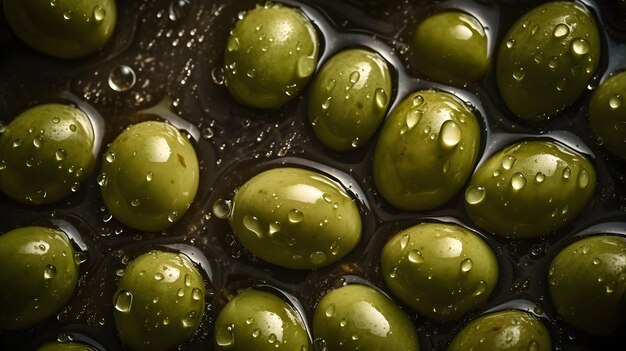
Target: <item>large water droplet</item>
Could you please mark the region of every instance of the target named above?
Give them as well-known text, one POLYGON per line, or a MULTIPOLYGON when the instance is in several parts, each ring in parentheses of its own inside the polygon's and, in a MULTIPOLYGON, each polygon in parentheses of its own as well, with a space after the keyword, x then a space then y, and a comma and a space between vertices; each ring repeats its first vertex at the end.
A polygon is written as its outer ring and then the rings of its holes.
POLYGON ((418 250, 416 249, 409 251, 408 256, 407 256, 409 261, 416 264, 422 263, 424 260, 424 259, 421 252, 418 250))
POLYGON ((93 12, 93 17, 96 22, 100 22, 101 21, 105 18, 106 14, 106 10, 102 7, 98 5, 94 7, 93 12))
POLYGON ((422 110, 415 108, 410 110, 406 117, 406 124, 409 130, 410 129, 412 128, 419 123, 423 115, 423 114, 422 110))
POLYGON ((234 324, 230 324, 226 326, 221 326, 216 330, 215 339, 217 344, 222 347, 227 347, 233 344, 234 340, 234 324))
POLYGON ((538 183, 543 183, 541 182, 545 181, 546 176, 542 172, 538 172, 535 176, 535 181, 538 183))
POLYGON ((232 213, 233 206, 231 200, 221 199, 217 199, 214 203, 212 207, 212 211, 214 215, 218 218, 222 219, 226 219, 230 217, 232 213))
POLYGON ((473 265, 473 263, 471 259, 470 258, 466 258, 461 262, 461 266, 460 267, 462 272, 468 272, 472 269, 473 265))
POLYGON ((619 94, 618 94, 611 96, 609 99, 609 105, 611 109, 615 109, 619 108, 622 104, 622 96, 619 94))
POLYGON ((590 47, 589 43, 586 39, 578 37, 578 38, 573 39, 571 43, 571 48, 573 53, 579 55, 584 55, 588 53, 590 49, 590 47))
POLYGON ((568 25, 561 23, 555 26, 553 30, 553 36, 556 38, 560 38, 564 37, 568 35, 570 31, 568 25))
POLYGON ((466 191, 465 195, 465 199, 468 204, 473 205, 481 203, 484 199, 486 194, 485 188, 481 186, 475 185, 471 185, 466 191))
POLYGON ((246 228, 254 233, 257 237, 262 238, 263 236, 263 230, 261 226, 260 222, 257 217, 248 215, 245 215, 243 219, 243 223, 246 228))
POLYGON ((501 163, 502 168, 506 170, 510 170, 512 168, 516 161, 516 158, 513 156, 508 156, 504 158, 501 163))
POLYGON ((442 125, 439 136, 440 136, 440 141, 442 146, 450 148, 458 145, 462 137, 462 133, 461 129, 457 123, 451 120, 446 120, 442 125))
POLYGON ((43 274, 44 274, 44 279, 51 279, 57 276, 57 270, 55 266, 50 264, 49 264, 45 266, 43 274))
POLYGON ((273 222, 269 224, 268 230, 268 234, 271 236, 272 236, 277 233, 281 230, 281 227, 279 222, 273 222))
POLYGON ((357 71, 353 71, 349 76, 349 82, 353 85, 358 82, 358 81, 360 78, 360 73, 357 71))
POLYGON ((197 312, 192 310, 183 317, 182 321, 182 325, 186 328, 194 327, 197 324, 198 320, 198 314, 197 312))
POLYGON ((382 109, 386 108, 388 101, 388 96, 384 89, 380 88, 377 88, 374 95, 374 100, 377 107, 381 109, 382 109))
POLYGON ((325 315, 330 318, 331 317, 333 317, 335 313, 335 306, 332 302, 325 310, 325 315))
POLYGON ((291 223, 297 223, 301 222, 304 218, 304 214, 300 211, 296 209, 291 209, 288 214, 288 218, 291 223))
POLYGON ((115 309, 120 312, 124 313, 130 311, 132 306, 133 296, 131 292, 121 289, 117 294, 114 301, 115 301, 115 309))
POLYGON ((516 190, 520 190, 524 188, 527 182, 525 177, 522 173, 518 172, 516 172, 511 178, 511 184, 512 188, 516 190))
POLYGON ((118 92, 124 92, 129 90, 135 86, 137 78, 134 70, 130 67, 126 65, 121 65, 112 69, 109 74, 108 83, 111 89, 118 92))
POLYGON ((562 175, 563 178, 565 179, 569 179, 571 174, 571 169, 568 167, 566 167, 563 172, 562 175))
POLYGON ((273 333, 271 333, 268 337, 267 342, 268 340, 268 343, 272 344, 276 342, 277 340, 277 336, 273 333))

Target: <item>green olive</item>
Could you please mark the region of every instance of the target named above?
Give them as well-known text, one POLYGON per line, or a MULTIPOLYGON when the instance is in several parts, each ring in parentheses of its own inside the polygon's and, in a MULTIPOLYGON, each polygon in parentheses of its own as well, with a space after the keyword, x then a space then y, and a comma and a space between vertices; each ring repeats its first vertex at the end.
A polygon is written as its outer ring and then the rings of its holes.
POLYGON ((3 0, 4 10, 7 21, 17 36, 29 46, 43 53, 60 58, 77 58, 86 56, 98 50, 107 43, 114 30, 116 22, 116 4, 114 0, 52 0, 48 1, 34 0, 3 0))
POLYGON ((340 184, 320 173, 299 168, 284 167, 265 171, 248 180, 235 194, 232 213, 228 220, 236 236, 248 250, 261 259, 280 266, 297 269, 311 269, 326 266, 340 259, 352 250, 360 240, 362 224, 359 211, 354 201, 340 184))
POLYGON ((611 152, 622 159, 626 160, 626 104, 623 100, 626 96, 626 70, 612 75, 602 82, 592 95, 589 104, 589 119, 592 131, 602 145, 611 152))
POLYGON ((452 10, 439 12, 426 18, 416 26, 413 38, 413 61, 415 68, 430 77, 440 82, 460 85, 480 81, 486 73, 490 63, 488 41, 483 25, 473 16, 464 12, 452 10))
POLYGON ((414 92, 393 109, 384 124, 376 146, 373 162, 373 174, 376 187, 384 199, 399 209, 409 211, 421 211, 434 209, 446 203, 462 188, 474 169, 480 146, 480 127, 474 114, 468 110, 465 104, 451 94, 432 90, 414 92))
POLYGON ((278 108, 297 96, 315 71, 318 60, 318 48, 319 44, 316 31, 308 18, 298 9, 287 7, 277 3, 267 3, 251 10, 240 16, 229 36, 224 56, 226 86, 232 95, 242 104, 257 108, 278 108))
POLYGON ((340 52, 329 59, 322 67, 313 82, 308 98, 308 118, 318 139, 328 148, 338 151, 346 151, 362 145, 369 141, 382 121, 388 109, 392 85, 389 69, 385 60, 377 53, 363 49, 349 49, 340 52))
POLYGON ((50 342, 43 345, 36 350, 39 351, 95 351, 97 350, 85 344, 74 342, 50 342))
POLYGON ((540 123, 568 107, 582 94, 598 67, 601 50, 601 42, 598 27, 592 14, 584 6, 577 2, 551 1, 532 9, 517 20, 505 35, 499 49, 496 66, 497 81, 501 95, 510 111, 519 117, 532 123, 540 123))
POLYGON ((17 201, 28 204, 48 204, 64 199, 79 188, 92 170, 94 162, 93 148, 94 142, 94 132, 90 120, 84 112, 70 105, 54 104, 43 104, 28 109, 12 120, 0 136, 0 189, 8 196, 17 201))
POLYGON ((309 338, 301 319, 292 307, 280 298, 270 293, 253 289, 248 289, 241 292, 229 301, 220 312, 215 323, 215 344, 216 350, 243 351, 253 350, 257 351, 284 350, 290 350, 305 351, 309 350, 309 338))
POLYGON ((158 231, 166 229, 179 220, 188 209, 195 197, 199 182, 199 163, 193 146, 187 137, 183 136, 175 127, 166 122, 148 121, 133 125, 124 130, 110 145, 105 154, 99 179, 103 199, 107 208, 116 219, 133 228, 145 231, 158 231))
POLYGON ((477 168, 465 191, 465 208, 472 221, 480 227, 500 236, 524 239, 542 236, 563 227, 576 219, 589 204, 596 189, 596 173, 593 164, 582 155, 570 149, 551 141, 535 140, 519 142, 508 146, 493 155, 477 168))
POLYGON ((73 247, 65 233, 51 228, 35 226, 28 226, 15 229, 0 236, 0 288, 0 329, 8 329, 12 330, 29 328, 51 317, 63 307, 73 294, 77 284, 79 267, 75 260, 73 247))
POLYGON ((181 253, 176 253, 153 250, 132 260, 124 270, 113 299, 115 327, 122 342, 132 350, 169 350, 187 340, 196 330, 202 319, 205 308, 205 287, 203 278, 188 257, 181 253))
POLYGON ((501 311, 488 313, 473 320, 462 329, 453 339, 447 350, 452 351, 463 351, 467 350, 480 351, 552 351, 550 333, 542 322, 529 313, 519 310, 503 310, 501 311))
POLYGON ((594 235, 577 240, 560 251, 551 263, 548 276, 549 289, 552 300, 559 314, 566 323, 595 335, 609 335, 615 333, 623 327, 626 319, 626 280, 626 237, 603 235, 594 235))
POLYGON ((395 302, 375 289, 360 284, 350 284, 331 291, 321 299, 315 309, 313 320, 313 334, 316 346, 324 350, 350 351, 354 350, 369 351, 381 350, 392 351, 419 351, 419 341, 413 324, 405 312, 398 307, 395 302))
POLYGON ((485 304, 497 283, 499 270, 496 257, 489 245, 476 234, 456 224, 440 223, 422 223, 403 230, 386 243, 383 249, 381 259, 382 270, 386 285, 395 296, 422 315, 435 320, 453 320, 485 304))

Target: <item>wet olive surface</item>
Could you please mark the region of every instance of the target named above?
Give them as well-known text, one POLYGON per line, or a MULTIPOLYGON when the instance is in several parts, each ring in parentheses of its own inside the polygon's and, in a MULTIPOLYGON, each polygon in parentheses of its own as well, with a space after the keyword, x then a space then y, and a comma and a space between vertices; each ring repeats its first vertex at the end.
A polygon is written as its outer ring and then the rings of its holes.
POLYGON ((99 52, 79 60, 56 59, 40 54, 20 42, 0 15, 0 120, 4 126, 28 107, 44 103, 72 103, 86 112, 94 125, 96 166, 88 179, 67 198, 52 205, 26 206, 0 194, 0 233, 25 225, 54 226, 68 233, 82 257, 78 287, 70 301, 54 318, 27 330, 0 332, 0 349, 31 350, 53 339, 83 341, 101 350, 122 350, 113 322, 113 298, 121 271, 132 259, 152 249, 175 250, 185 253, 200 266, 206 285, 206 309, 196 333, 178 348, 182 350, 213 350, 213 326, 220 310, 237 290, 253 286, 281 296, 303 314, 309 331, 316 305, 325 293, 346 283, 364 283, 388 293, 380 266, 380 252, 389 238, 401 230, 425 221, 458 223, 480 233, 495 252, 499 263, 499 280, 486 305, 452 322, 438 322, 426 319, 398 302, 414 321, 422 350, 444 350, 463 325, 487 310, 515 307, 535 313, 547 324, 556 350, 624 350, 624 330, 611 337, 594 337, 566 325, 557 314, 549 296, 547 279, 550 260, 562 249, 584 234, 603 233, 626 234, 626 182, 623 162, 605 150, 591 132, 586 118, 590 94, 604 77, 626 67, 626 19, 614 1, 582 1, 593 11, 601 31, 602 49, 599 69, 575 103, 539 127, 527 124, 509 112, 498 94, 493 60, 508 28, 526 11, 546 1, 331 1, 284 1, 289 5, 300 6, 314 23, 321 41, 319 66, 343 48, 364 47, 379 52, 392 67, 391 109, 414 90, 433 88, 453 93, 467 104, 478 117, 482 134, 478 165, 505 146, 521 140, 553 139, 588 156, 596 167, 598 186, 590 204, 577 219, 549 235, 523 240, 498 237, 478 229, 464 213, 464 189, 443 206, 426 212, 401 212, 383 200, 374 187, 372 161, 376 137, 352 151, 335 152, 321 146, 307 120, 307 90, 277 110, 256 110, 237 103, 224 86, 223 56, 229 31, 240 12, 255 7, 255 1, 170 1, 118 1, 117 25, 111 41, 99 52), (314 169, 340 182, 357 202, 363 222, 362 238, 354 250, 332 265, 314 270, 290 270, 262 262, 244 249, 221 214, 237 188, 262 171, 283 165, 314 169), (190 210, 174 225, 161 233, 145 233, 120 224, 104 207, 98 180, 105 147, 129 124, 155 119, 168 121, 190 136, 200 163, 200 187, 190 210), (485 25, 492 63, 483 81, 460 87, 433 82, 411 67, 412 54, 409 37, 417 20, 441 8, 464 9, 485 25))

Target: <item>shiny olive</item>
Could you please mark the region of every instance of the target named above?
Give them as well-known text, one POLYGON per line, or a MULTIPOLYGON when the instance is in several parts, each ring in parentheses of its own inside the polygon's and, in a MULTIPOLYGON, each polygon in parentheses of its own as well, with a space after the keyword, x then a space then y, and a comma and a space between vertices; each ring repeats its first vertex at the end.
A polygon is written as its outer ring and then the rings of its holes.
POLYGON ((612 75, 602 82, 592 94, 589 104, 589 119, 592 131, 597 138, 598 143, 602 145, 611 152, 622 159, 626 160, 626 100, 626 70, 612 75))
POLYGON ((391 78, 386 61, 377 53, 367 49, 349 49, 340 52, 329 59, 322 67, 313 82, 308 98, 308 117, 316 136, 326 147, 338 151, 346 151, 360 146, 368 142, 378 128, 386 113, 389 105, 392 86, 391 78))
POLYGON ((358 208, 341 184, 320 173, 300 168, 285 167, 267 170, 248 180, 236 193, 232 212, 229 218, 230 224, 236 236, 249 251, 263 260, 284 267, 298 269, 310 269, 326 266, 338 260, 350 252, 360 240, 362 223, 358 208))
POLYGON ((512 238, 529 238, 541 236, 561 228, 576 219, 589 204, 596 189, 596 174, 593 164, 582 155, 555 142, 542 140, 519 142, 501 149, 480 165, 471 179, 465 191, 465 209, 474 223, 492 233, 512 238))
POLYGON ((483 315, 473 320, 462 329, 453 339, 447 350, 452 351, 464 351, 468 350, 479 351, 552 351, 552 345, 549 331, 541 321, 529 313, 519 310, 503 310, 483 315))
POLYGON ((28 328, 51 317, 63 307, 73 294, 77 284, 78 274, 78 264, 75 259, 73 247, 65 233, 51 228, 35 226, 28 226, 15 229, 0 236, 0 304, 0 329, 21 329, 28 328))
POLYGON ((48 1, 34 0, 4 0, 4 10, 7 21, 17 36, 29 46, 43 53, 60 58, 78 58, 91 54, 106 44, 114 31, 116 20, 116 4, 114 0, 52 0, 48 1))
POLYGON ((435 80, 445 83, 460 85, 480 81, 488 70, 490 63, 488 41, 483 25, 473 16, 464 12, 452 10, 435 13, 419 22, 415 29, 413 37, 413 62, 416 69, 435 80))
POLYGON ((110 145, 104 156, 99 181, 104 202, 107 208, 116 219, 133 228, 145 231, 158 231, 166 229, 179 220, 189 208, 197 192, 199 181, 199 163, 193 146, 187 137, 183 136, 175 127, 165 122, 148 121, 133 125, 124 130, 110 145))
POLYGON ((74 342, 50 342, 43 345, 36 350, 39 351, 96 351, 96 349, 89 346, 85 344, 74 342))
POLYGON ((385 282, 390 291, 403 302, 416 310, 419 314, 435 320, 453 320, 485 304, 498 281, 498 263, 495 255, 488 244, 476 234, 458 225, 449 223, 422 223, 403 230, 386 243, 382 251, 381 262, 385 282))
POLYGON ((230 92, 240 103, 257 108, 278 108, 298 95, 314 72, 318 61, 318 48, 319 44, 316 31, 310 21, 299 9, 287 7, 277 3, 268 3, 260 5, 240 16, 229 36, 224 56, 226 86, 230 92))
POLYGON ((185 254, 153 250, 132 260, 124 270, 113 299, 115 327, 122 342, 132 350, 169 350, 187 340, 196 330, 202 319, 205 308, 205 285, 202 277, 192 262, 185 254))
POLYGON ((409 211, 422 211, 436 208, 448 202, 464 185, 474 168, 480 147, 480 127, 474 114, 458 99, 450 93, 431 90, 425 90, 412 93, 393 109, 384 124, 375 148, 373 163, 373 175, 377 189, 384 199, 399 209, 409 211))
POLYGON ((626 254, 626 237, 602 235, 594 235, 584 238, 578 239, 558 253, 551 263, 548 276, 549 289, 552 300, 559 314, 566 323, 595 335, 609 335, 615 333, 623 327, 626 320, 626 254))
POLYGON ((587 87, 590 79, 595 73, 599 63, 601 48, 599 30, 592 14, 579 2, 551 1, 534 8, 519 18, 505 35, 499 49, 496 66, 497 83, 504 102, 512 113, 533 123, 540 123, 571 105, 587 87))
POLYGON ((54 104, 43 104, 27 109, 12 120, 0 136, 0 190, 17 201, 29 204, 49 204, 63 199, 79 189, 92 170, 94 162, 93 148, 94 142, 94 132, 90 120, 84 112, 70 105, 54 104))
POLYGON ((305 351, 309 350, 309 338, 301 318, 293 308, 280 298, 270 293, 253 289, 248 289, 241 292, 229 301, 220 312, 215 323, 215 344, 216 350, 243 351, 256 350, 254 351, 287 350, 305 351))
POLYGON ((350 351, 354 350, 369 351, 383 350, 390 351, 419 351, 419 341, 413 324, 405 312, 398 307, 396 303, 380 292, 364 285, 350 284, 331 291, 321 299, 315 309, 313 320, 313 326, 314 346, 321 350, 350 351))

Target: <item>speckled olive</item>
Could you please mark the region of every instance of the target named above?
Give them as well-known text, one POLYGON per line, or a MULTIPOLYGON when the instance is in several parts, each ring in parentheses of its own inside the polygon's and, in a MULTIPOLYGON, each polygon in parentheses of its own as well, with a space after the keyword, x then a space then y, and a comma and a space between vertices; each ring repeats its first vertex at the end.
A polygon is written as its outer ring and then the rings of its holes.
POLYGON ((412 59, 415 68, 427 76, 439 82, 460 85, 480 81, 486 73, 490 63, 488 41, 483 25, 473 16, 464 12, 453 10, 439 12, 427 17, 418 23, 413 34, 412 59))
POLYGON ((599 30, 592 14, 579 2, 551 1, 532 9, 517 20, 505 35, 500 45, 496 66, 497 83, 502 97, 511 112, 521 118, 535 124, 543 122, 572 104, 586 88, 590 79, 594 75, 599 64, 601 49, 599 30))
POLYGON ((114 0, 52 0, 48 1, 32 0, 4 0, 4 11, 7 21, 17 36, 30 47, 49 55, 60 58, 78 58, 91 54, 106 44, 114 31, 116 20, 116 4, 114 0))
POLYGON ((435 320, 454 320, 485 304, 498 281, 498 262, 490 246, 476 234, 459 225, 450 223, 422 223, 403 230, 398 233, 385 244, 381 257, 381 265, 385 282, 392 294, 422 315, 435 320))
POLYGON ((297 96, 313 74, 317 66, 319 45, 316 31, 308 18, 298 9, 284 6, 277 3, 268 3, 250 10, 239 17, 228 39, 224 55, 225 75, 226 86, 230 92, 240 103, 257 108, 278 108, 297 96))
POLYGON ((378 128, 388 109, 392 88, 391 76, 386 62, 379 54, 368 49, 349 49, 340 52, 329 59, 322 67, 313 82, 308 97, 308 118, 316 136, 326 147, 338 151, 346 151, 360 146, 368 142, 378 128))
POLYGON ((205 287, 203 278, 190 259, 182 253, 153 250, 132 260, 124 270, 113 299, 115 327, 122 342, 132 350, 169 350, 182 343, 194 333, 202 319, 205 308, 205 287))
POLYGON ((0 189, 8 196, 17 201, 28 204, 49 204, 63 199, 79 189, 92 170, 94 162, 94 132, 90 120, 84 112, 70 105, 54 104, 44 104, 27 109, 10 122, 0 137, 0 189))
POLYGON ((78 265, 75 259, 73 247, 65 233, 51 228, 35 226, 28 226, 15 229, 0 236, 0 292, 0 329, 22 329, 31 327, 51 317, 63 307, 72 296, 77 285, 78 273, 78 265))
POLYGON ((475 115, 458 99, 450 93, 431 90, 413 92, 393 109, 384 124, 375 148, 373 163, 373 175, 377 189, 384 199, 399 209, 409 211, 422 211, 436 208, 446 203, 461 189, 473 171, 481 143, 480 128, 475 115))
POLYGON ((391 351, 419 351, 419 341, 413 324, 404 311, 399 308, 393 301, 380 292, 368 286, 357 284, 350 284, 331 291, 321 299, 315 309, 313 320, 313 333, 315 350, 368 351, 382 350, 391 351))
POLYGON ((563 227, 576 219, 589 204, 596 189, 596 173, 593 164, 582 155, 553 141, 542 140, 520 141, 504 148, 488 158, 477 170, 470 180, 465 192, 465 208, 472 221, 480 227, 492 233, 507 237, 518 238, 531 238, 544 235, 563 227))
POLYGON ((267 170, 248 180, 236 193, 232 212, 229 218, 230 224, 236 236, 249 251, 263 260, 284 267, 298 269, 311 269, 326 266, 340 259, 352 250, 360 240, 362 225, 359 211, 354 201, 347 193, 341 184, 320 173, 300 168, 285 167, 267 170))
POLYGON ((36 350, 39 351, 96 351, 96 349, 92 347, 82 343, 74 342, 50 342, 43 345, 36 350))
POLYGON ((293 308, 282 299, 268 292, 252 289, 248 289, 241 292, 230 300, 220 312, 216 321, 214 334, 216 351, 244 351, 253 350, 257 351, 286 350, 309 351, 309 337, 305 329, 302 319, 293 308))
POLYGON ((166 229, 179 220, 189 208, 196 195, 199 182, 199 163, 193 146, 188 138, 184 136, 173 126, 166 122, 149 121, 133 125, 124 130, 110 145, 104 156, 98 181, 101 186, 102 197, 107 208, 116 219, 133 228, 145 231, 158 231, 166 229))
POLYGON ((592 131, 597 138, 597 142, 615 155, 626 160, 626 100, 626 71, 615 73, 603 81, 593 93, 589 103, 589 120, 592 131))
POLYGON ((468 324, 455 336, 447 350, 452 351, 464 351, 468 350, 479 351, 551 351, 552 345, 549 331, 541 321, 529 313, 519 310, 503 310, 487 313, 473 320, 468 324))
POLYGON ((626 319, 625 309, 626 287, 626 237, 605 235, 595 235, 578 239, 560 251, 551 263, 548 275, 548 284, 552 301, 561 317, 566 323, 595 335, 609 335, 615 333, 623 327, 626 319))

